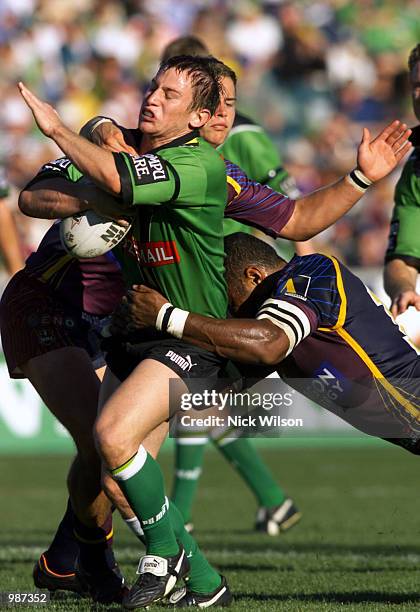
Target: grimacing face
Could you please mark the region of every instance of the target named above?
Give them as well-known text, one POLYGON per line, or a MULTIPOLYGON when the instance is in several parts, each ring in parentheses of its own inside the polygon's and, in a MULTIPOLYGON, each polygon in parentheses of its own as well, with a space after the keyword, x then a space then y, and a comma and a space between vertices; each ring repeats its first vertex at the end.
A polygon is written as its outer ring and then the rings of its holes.
POLYGON ((420 122, 420 61, 418 61, 413 68, 410 74, 410 83, 412 99, 414 113, 420 122))
POLYGON ((233 125, 236 111, 236 92, 234 83, 230 77, 223 77, 222 82, 222 94, 220 102, 214 115, 209 120, 200 130, 200 135, 214 147, 220 146, 226 139, 233 125))
POLYGON ((140 110, 138 126, 142 132, 158 143, 164 143, 183 135, 194 128, 199 128, 208 120, 210 113, 205 110, 193 111, 189 110, 192 102, 193 94, 191 79, 187 73, 178 71, 173 67, 164 72, 158 73, 152 81, 146 93, 140 110))

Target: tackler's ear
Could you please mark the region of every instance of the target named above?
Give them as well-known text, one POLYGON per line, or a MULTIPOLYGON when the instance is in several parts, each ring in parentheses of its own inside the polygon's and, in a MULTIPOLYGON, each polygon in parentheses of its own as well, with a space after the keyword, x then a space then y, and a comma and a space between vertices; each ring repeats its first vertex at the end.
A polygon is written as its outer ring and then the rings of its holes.
POLYGON ((264 269, 256 266, 249 266, 245 269, 244 273, 246 280, 256 286, 260 284, 267 276, 267 275, 264 269))

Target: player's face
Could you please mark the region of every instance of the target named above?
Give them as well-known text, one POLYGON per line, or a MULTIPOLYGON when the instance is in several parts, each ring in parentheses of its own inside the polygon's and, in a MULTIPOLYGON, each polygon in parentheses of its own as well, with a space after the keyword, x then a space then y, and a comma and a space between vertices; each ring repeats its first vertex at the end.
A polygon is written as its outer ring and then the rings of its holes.
POLYGON ((222 93, 220 103, 215 113, 205 125, 201 128, 200 132, 201 136, 207 140, 212 146, 216 147, 223 144, 231 129, 235 118, 236 106, 236 95, 235 86, 231 78, 225 76, 222 80, 222 93))
POLYGON ((207 111, 193 111, 189 110, 192 103, 193 90, 190 78, 186 73, 177 71, 174 67, 162 73, 158 73, 151 83, 145 95, 140 111, 138 127, 141 131, 149 136, 155 143, 168 142, 186 133, 194 128, 200 128, 208 119, 211 114, 207 111))
POLYGON ((420 122, 420 62, 417 62, 411 72, 410 76, 411 94, 412 92, 413 109, 416 116, 420 122))
POLYGON ((229 309, 232 314, 237 313, 239 309, 242 305, 248 298, 252 292, 248 290, 243 282, 238 283, 228 285, 228 299, 229 309))
POLYGON ((246 310, 248 305, 251 305, 252 300, 251 295, 258 285, 268 276, 269 272, 263 266, 253 265, 246 268, 238 279, 227 278, 228 283, 228 302, 230 311, 234 314, 242 307, 243 311, 242 316, 246 315, 246 310), (250 297, 249 304, 245 304, 250 297))

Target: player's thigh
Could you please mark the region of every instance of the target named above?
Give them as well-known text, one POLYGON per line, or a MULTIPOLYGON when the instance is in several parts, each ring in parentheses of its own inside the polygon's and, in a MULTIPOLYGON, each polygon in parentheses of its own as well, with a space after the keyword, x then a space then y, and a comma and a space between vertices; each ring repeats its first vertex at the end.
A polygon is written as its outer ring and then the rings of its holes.
MULTIPOLYGON (((150 359, 145 359, 134 370, 118 387, 102 406, 95 429, 98 444, 106 460, 111 463, 117 462, 133 455, 149 434, 169 418, 169 408, 170 380, 180 378, 169 367, 157 361, 150 359)), ((111 384, 114 380, 107 374, 104 383, 111 384)))
POLYGON ((99 393, 100 381, 92 365, 90 357, 84 349, 68 346, 34 357, 21 366, 22 371, 37 391, 48 408, 69 431, 77 444, 92 443, 92 429, 96 418, 99 393))

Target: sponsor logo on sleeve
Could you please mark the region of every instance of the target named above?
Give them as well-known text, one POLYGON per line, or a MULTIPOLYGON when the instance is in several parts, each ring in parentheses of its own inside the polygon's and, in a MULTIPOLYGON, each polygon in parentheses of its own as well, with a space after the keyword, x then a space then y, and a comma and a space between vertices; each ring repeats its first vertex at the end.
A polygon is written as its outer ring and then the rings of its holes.
POLYGON ((169 180, 169 174, 167 166, 164 160, 160 157, 154 154, 150 154, 140 155, 142 156, 130 156, 130 159, 136 185, 142 185, 156 183, 169 180))
POLYGON ((299 299, 305 301, 307 300, 307 295, 311 281, 311 277, 304 275, 298 275, 297 277, 289 278, 286 282, 283 289, 282 294, 299 299))

